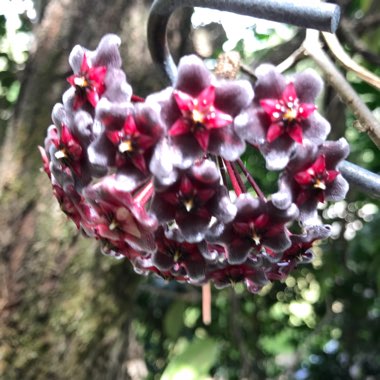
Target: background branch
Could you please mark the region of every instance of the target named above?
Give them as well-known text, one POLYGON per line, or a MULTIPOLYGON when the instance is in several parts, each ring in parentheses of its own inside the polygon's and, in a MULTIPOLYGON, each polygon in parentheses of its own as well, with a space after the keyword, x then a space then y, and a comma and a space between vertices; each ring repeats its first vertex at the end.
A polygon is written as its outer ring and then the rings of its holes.
POLYGON ((358 123, 354 123, 354 125, 360 132, 367 132, 370 137, 376 145, 380 148, 380 124, 366 105, 345 78, 322 48, 319 41, 319 32, 312 30, 308 30, 303 45, 307 54, 311 57, 324 73, 327 81, 332 85, 342 99, 351 109, 358 120, 358 123))
POLYGON ((361 79, 378 89, 380 89, 380 78, 365 68, 360 65, 356 62, 345 52, 338 39, 335 35, 328 33, 323 32, 322 34, 331 52, 341 65, 347 69, 353 72, 361 79))

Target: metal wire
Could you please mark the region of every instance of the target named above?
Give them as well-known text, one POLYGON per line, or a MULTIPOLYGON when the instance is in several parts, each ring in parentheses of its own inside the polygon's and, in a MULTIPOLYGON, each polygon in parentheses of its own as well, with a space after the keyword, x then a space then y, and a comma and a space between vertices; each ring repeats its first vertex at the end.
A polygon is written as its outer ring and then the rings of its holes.
MULTIPOLYGON (((148 44, 153 61, 159 65, 172 83, 174 83, 177 75, 177 68, 170 53, 167 42, 166 31, 169 19, 174 10, 180 7, 201 7, 233 12, 238 14, 247 15, 279 22, 287 23, 307 28, 316 29, 323 31, 336 32, 340 17, 340 9, 336 4, 313 2, 305 0, 188 0, 155 0, 151 8, 148 23, 148 44)), ((339 166, 339 170, 348 182, 356 186, 373 198, 380 198, 380 176, 345 160, 339 166)))
POLYGON ((166 34, 167 23, 174 10, 180 7, 198 7, 209 8, 233 12, 237 14, 252 16, 269 20, 291 24, 307 28, 317 29, 322 31, 335 32, 339 23, 340 15, 340 7, 334 4, 303 0, 190 0, 156 0, 151 7, 148 23, 148 44, 153 60, 158 63, 172 82, 175 80, 177 70, 167 45, 166 34))

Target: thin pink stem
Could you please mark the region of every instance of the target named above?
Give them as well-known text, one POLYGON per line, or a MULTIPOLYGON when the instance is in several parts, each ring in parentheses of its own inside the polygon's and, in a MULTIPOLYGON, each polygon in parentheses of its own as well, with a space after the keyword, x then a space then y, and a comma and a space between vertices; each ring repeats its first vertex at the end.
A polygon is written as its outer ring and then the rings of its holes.
POLYGON ((231 181, 232 186, 237 196, 239 196, 243 192, 235 175, 235 173, 230 162, 226 160, 224 160, 224 163, 225 165, 231 181))
POLYGON ((202 286, 202 317, 203 323, 208 326, 211 322, 212 317, 211 316, 211 288, 210 283, 208 283, 202 286))
POLYGON ((243 181, 237 168, 235 162, 231 162, 231 165, 234 172, 236 178, 239 183, 240 188, 241 188, 243 193, 246 193, 247 191, 246 186, 245 186, 243 181))
POLYGON ((152 180, 146 185, 145 185, 143 189, 134 197, 134 201, 142 206, 144 206, 149 200, 153 194, 154 190, 153 182, 152 180))
POLYGON ((239 159, 236 161, 239 166, 246 177, 248 181, 252 187, 255 191, 258 197, 264 200, 265 200, 265 196, 264 194, 254 179, 248 171, 241 159, 239 159))
POLYGON ((145 102, 145 99, 137 95, 133 94, 132 93, 131 100, 133 102, 145 102))

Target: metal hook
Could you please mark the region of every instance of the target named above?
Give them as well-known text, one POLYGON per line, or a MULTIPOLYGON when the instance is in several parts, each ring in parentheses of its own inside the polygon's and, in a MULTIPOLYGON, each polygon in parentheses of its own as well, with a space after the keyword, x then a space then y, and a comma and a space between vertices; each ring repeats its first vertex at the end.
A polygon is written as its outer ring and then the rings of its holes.
POLYGON ((251 16, 268 20, 292 24, 298 26, 326 31, 334 33, 338 26, 340 15, 340 7, 331 3, 309 2, 302 0, 213 0, 155 0, 151 8, 148 23, 148 44, 153 61, 159 64, 173 84, 177 73, 177 69, 169 50, 166 37, 166 30, 169 19, 174 10, 180 7, 200 7, 232 12, 238 14, 251 16))
MULTIPOLYGON (((310 2, 302 0, 186 0, 155 0, 151 8, 148 23, 148 44, 153 61, 161 67, 168 78, 174 84, 177 74, 177 68, 171 55, 168 46, 166 35, 167 24, 172 13, 179 7, 199 7, 217 9, 274 21, 287 23, 311 29, 316 29, 334 33, 337 28, 340 17, 340 9, 337 5, 328 3, 310 2)), ((339 170, 348 182, 357 186, 373 198, 380 198, 380 176, 348 161, 343 161, 339 166, 339 170)))

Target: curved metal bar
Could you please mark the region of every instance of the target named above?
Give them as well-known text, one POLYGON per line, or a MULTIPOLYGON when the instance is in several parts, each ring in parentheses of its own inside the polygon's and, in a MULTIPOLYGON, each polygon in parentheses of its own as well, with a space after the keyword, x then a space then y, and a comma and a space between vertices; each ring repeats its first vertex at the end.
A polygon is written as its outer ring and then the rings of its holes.
POLYGON ((166 37, 166 30, 169 18, 175 9, 181 7, 201 7, 233 12, 238 14, 251 16, 279 22, 287 23, 307 28, 317 29, 322 31, 335 32, 339 23, 340 15, 340 10, 339 6, 329 3, 312 2, 304 0, 190 0, 155 0, 151 8, 148 23, 148 44, 153 61, 159 64, 173 84, 176 77, 177 69, 169 50, 166 37))
POLYGON ((338 168, 342 175, 350 184, 358 186, 362 190, 374 198, 380 198, 380 176, 365 169, 359 166, 347 161, 343 161, 338 168))

